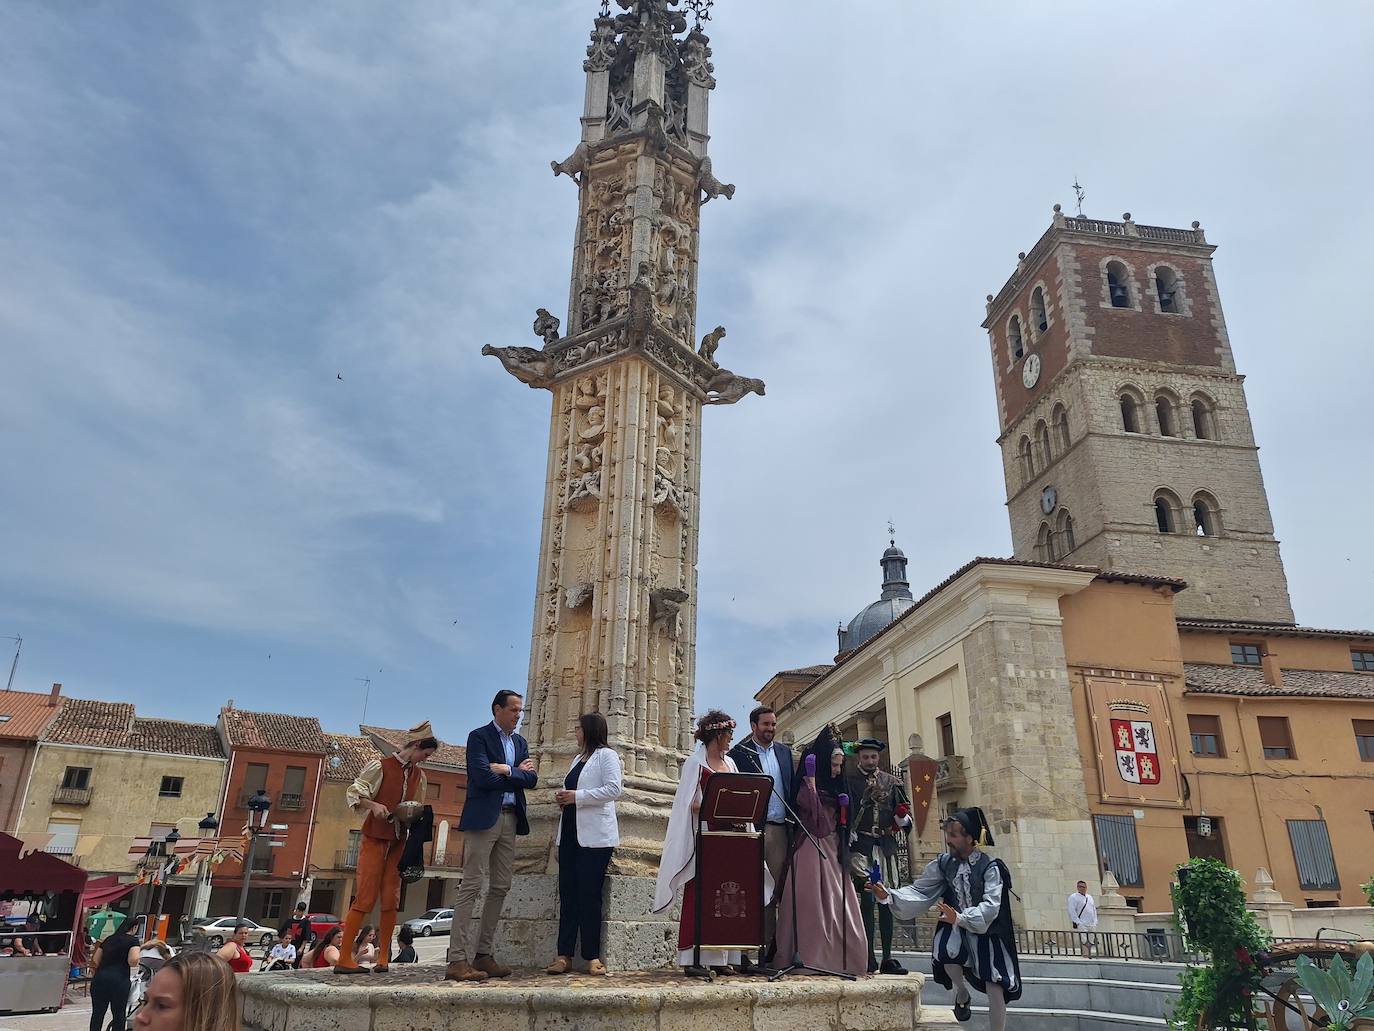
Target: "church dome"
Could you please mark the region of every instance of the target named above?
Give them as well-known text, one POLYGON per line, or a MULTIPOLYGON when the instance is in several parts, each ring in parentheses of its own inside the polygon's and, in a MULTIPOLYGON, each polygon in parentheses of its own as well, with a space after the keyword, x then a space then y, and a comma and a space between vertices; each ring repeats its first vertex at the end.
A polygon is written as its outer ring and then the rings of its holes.
POLYGON ((890 546, 884 551, 880 561, 884 576, 880 598, 867 606, 854 616, 847 626, 838 631, 839 653, 843 655, 860 647, 915 605, 907 579, 907 559, 903 551, 890 540, 890 546))

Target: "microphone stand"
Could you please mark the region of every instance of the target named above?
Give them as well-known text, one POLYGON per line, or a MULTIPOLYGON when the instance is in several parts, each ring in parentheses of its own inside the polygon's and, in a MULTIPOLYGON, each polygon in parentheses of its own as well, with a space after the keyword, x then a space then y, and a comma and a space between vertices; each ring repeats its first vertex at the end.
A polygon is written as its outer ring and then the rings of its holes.
MULTIPOLYGON (((800 952, 800 932, 797 920, 796 865, 789 856, 788 876, 793 925, 794 948, 789 965, 769 975, 767 980, 771 983, 793 973, 804 972, 827 975, 851 981, 857 980, 857 976, 844 971, 836 971, 810 966, 803 962, 800 952)), ((815 849, 820 860, 824 862, 825 854, 818 840, 812 835, 788 801, 774 785, 773 791, 780 799, 785 809, 815 849)), ((847 903, 847 893, 843 892, 845 872, 841 870, 842 910, 846 925, 848 920, 847 903)), ((847 964, 847 927, 841 928, 845 965, 847 964)), ((847 842, 840 847, 847 848, 847 842)), ((807 790, 804 784, 801 790, 807 790)))

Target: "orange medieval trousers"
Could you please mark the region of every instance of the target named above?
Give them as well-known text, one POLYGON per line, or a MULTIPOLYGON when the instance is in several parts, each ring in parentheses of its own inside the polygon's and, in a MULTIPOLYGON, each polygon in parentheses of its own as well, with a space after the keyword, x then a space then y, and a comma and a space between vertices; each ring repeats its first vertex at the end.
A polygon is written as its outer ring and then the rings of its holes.
POLYGON ((390 938, 395 926, 400 890, 399 860, 404 844, 403 840, 381 839, 363 835, 360 842, 355 885, 356 894, 348 912, 343 931, 343 940, 339 942, 340 966, 353 966, 352 955, 353 943, 369 913, 380 900, 380 912, 378 946, 381 952, 381 962, 384 966, 389 958, 390 938))

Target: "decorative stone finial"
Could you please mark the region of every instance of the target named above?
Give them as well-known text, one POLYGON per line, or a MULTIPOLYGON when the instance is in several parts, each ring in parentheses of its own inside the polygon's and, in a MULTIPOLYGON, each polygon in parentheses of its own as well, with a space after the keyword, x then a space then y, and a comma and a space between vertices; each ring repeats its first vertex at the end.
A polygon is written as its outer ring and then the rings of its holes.
POLYGON ((1056 213, 1060 213, 1062 209, 1060 203, 1055 203, 1053 206, 1053 211, 1056 213))
POLYGON ((990 294, 986 294, 986 300, 989 305, 994 299, 994 295, 990 294))
POLYGON ((1128 222, 1132 220, 1131 212, 1125 212, 1122 217, 1124 221, 1128 222))
POLYGON ((1284 901, 1282 894, 1275 889, 1273 879, 1265 867, 1259 867, 1253 880, 1254 890, 1251 895, 1251 901, 1258 903, 1275 903, 1284 901))
POLYGON ((1195 220, 1191 223, 1191 227, 1195 230, 1197 230, 1201 228, 1199 221, 1195 220))
POLYGON ((1120 898, 1119 893, 1119 883, 1110 869, 1103 872, 1102 881, 1102 892, 1103 898, 1120 898))
POLYGON ((1026 252, 1018 252, 1017 257, 1019 261, 1024 261, 1026 257, 1026 252))

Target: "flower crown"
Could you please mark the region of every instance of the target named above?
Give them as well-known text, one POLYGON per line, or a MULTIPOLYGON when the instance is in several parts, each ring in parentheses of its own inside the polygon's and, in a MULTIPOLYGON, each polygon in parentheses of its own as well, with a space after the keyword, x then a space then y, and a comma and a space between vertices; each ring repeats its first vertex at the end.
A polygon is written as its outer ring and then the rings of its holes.
POLYGON ((727 719, 705 724, 701 728, 701 732, 711 732, 729 729, 731 730, 735 729, 737 724, 735 720, 727 717, 727 719))

